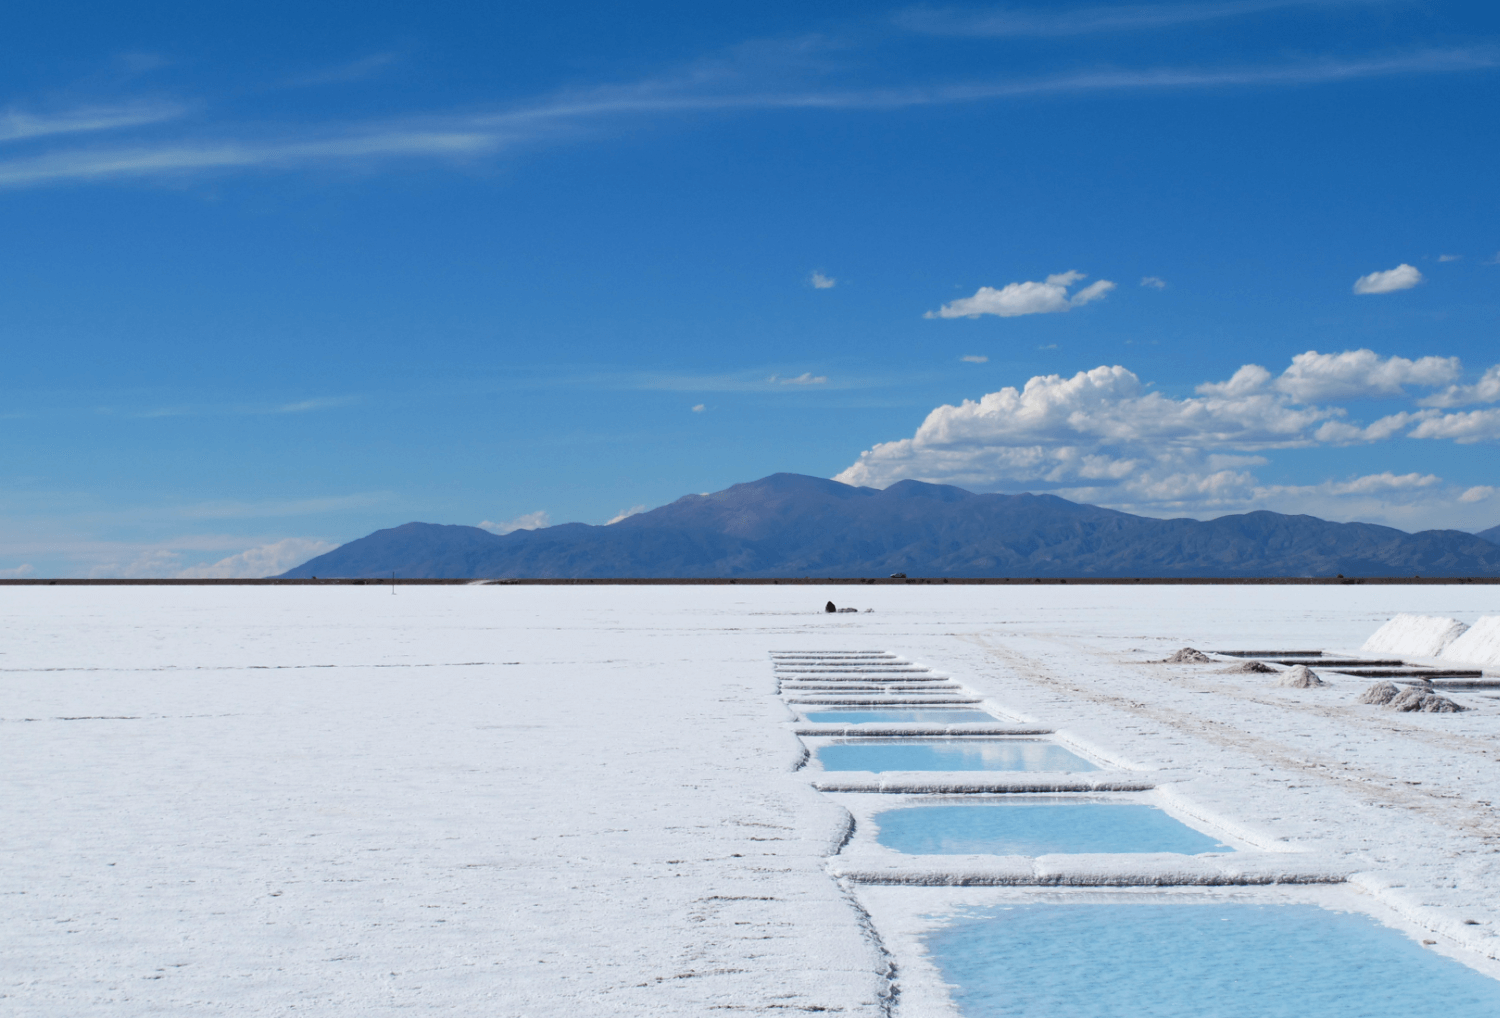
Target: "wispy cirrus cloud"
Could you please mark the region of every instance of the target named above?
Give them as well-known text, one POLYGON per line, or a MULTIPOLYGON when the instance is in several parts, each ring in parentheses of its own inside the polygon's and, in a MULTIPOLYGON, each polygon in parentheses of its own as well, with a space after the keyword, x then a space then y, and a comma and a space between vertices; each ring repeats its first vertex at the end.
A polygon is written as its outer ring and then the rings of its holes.
POLYGON ((182 104, 142 102, 120 106, 94 106, 49 113, 31 112, 13 107, 0 114, 0 142, 15 142, 52 136, 115 130, 159 123, 181 117, 188 109, 182 104))
POLYGON ((303 87, 330 84, 340 84, 361 81, 376 75, 400 61, 400 57, 394 53, 375 53, 352 61, 328 67, 291 78, 286 84, 291 87, 303 87))
MULTIPOLYGON (((1312 85, 1398 75, 1454 73, 1500 66, 1500 52, 1493 47, 1430 49, 1357 58, 1330 58, 1238 66, 1113 69, 1027 78, 909 84, 893 87, 839 87, 834 81, 840 69, 813 59, 820 46, 837 48, 833 42, 797 39, 780 47, 744 47, 731 59, 699 62, 682 71, 634 83, 565 92, 502 109, 329 124, 277 132, 218 125, 195 134, 145 140, 114 146, 74 146, 0 159, 0 187, 13 188, 176 177, 230 171, 285 171, 311 167, 418 159, 461 162, 570 138, 634 119, 769 110, 894 110, 1054 95, 1312 85)), ((14 113, 9 136, 0 119, 0 141, 155 125, 181 115, 183 106, 142 105, 43 117, 14 113)))
POLYGON ((336 397, 318 397, 281 404, 232 406, 219 404, 207 405, 200 404, 171 407, 160 407, 148 410, 124 413, 127 417, 143 419, 204 416, 257 416, 306 413, 349 406, 361 402, 362 396, 340 396, 336 397))
POLYGON ((493 131, 389 128, 359 131, 342 136, 297 140, 180 142, 122 148, 61 151, 27 158, 0 160, 0 187, 20 187, 51 183, 84 182, 132 177, 176 176, 214 170, 239 169, 287 169, 321 163, 413 157, 462 157, 495 150, 502 139, 493 131))
POLYGON ((339 512, 372 507, 390 501, 393 496, 387 492, 365 492, 355 494, 294 499, 281 499, 250 501, 220 500, 184 505, 161 515, 169 515, 186 519, 213 519, 290 517, 339 512))
POLYGON ((1370 5, 1388 0, 1222 0, 1218 2, 1139 4, 1044 9, 992 8, 988 9, 916 8, 899 13, 894 20, 901 28, 929 34, 980 37, 1041 37, 1168 28, 1188 24, 1248 16, 1287 9, 1370 5))

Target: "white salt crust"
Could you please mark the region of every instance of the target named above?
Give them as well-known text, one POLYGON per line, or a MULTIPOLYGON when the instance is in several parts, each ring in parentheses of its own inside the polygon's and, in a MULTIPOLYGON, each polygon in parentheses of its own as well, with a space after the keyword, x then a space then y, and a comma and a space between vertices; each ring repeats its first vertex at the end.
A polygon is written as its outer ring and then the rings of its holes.
MULTIPOLYGON (((925 980, 919 932, 960 906, 1021 894, 1277 895, 1358 905, 1478 966, 1493 952, 1499 877, 1489 839, 1498 826, 1500 701, 1452 690, 1465 714, 1400 714, 1355 702, 1363 682, 1305 691, 1158 661, 1177 649, 1295 646, 1348 654, 1396 612, 1474 618, 1495 607, 1486 587, 901 587, 862 589, 873 614, 823 615, 836 587, 450 587, 0 588, 0 1012, 31 1018, 200 1014, 339 1016, 434 1013, 534 1016, 781 1014, 820 1007, 844 1015, 888 1015, 891 963, 901 986, 896 1015, 944 1014, 940 981, 925 980), (1150 789, 1185 817, 1281 857, 1287 873, 1329 866, 1347 885, 1098 890, 864 885, 827 873, 850 831, 851 812, 816 789, 766 652, 881 649, 953 677, 1003 721, 1041 728, 1108 769, 1081 775, 905 775, 914 791, 1111 784, 1150 789)), ((868 775, 894 797, 902 775, 868 775)))

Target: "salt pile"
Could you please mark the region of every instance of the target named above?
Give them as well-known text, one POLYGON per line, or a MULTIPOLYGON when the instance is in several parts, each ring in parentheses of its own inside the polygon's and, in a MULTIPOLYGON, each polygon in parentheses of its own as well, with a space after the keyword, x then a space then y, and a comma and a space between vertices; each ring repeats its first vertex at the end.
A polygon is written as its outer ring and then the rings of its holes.
POLYGON ((1197 664, 1212 663, 1213 659, 1206 654, 1191 647, 1186 647, 1179 650, 1164 660, 1164 663, 1192 663, 1197 664))
POLYGON ((1356 702, 1382 706, 1401 712, 1449 713, 1460 712, 1468 709, 1431 691, 1431 684, 1403 689, 1388 681, 1374 683, 1356 702))
POLYGON ((1359 697, 1357 702, 1364 704, 1381 705, 1387 705, 1399 695, 1401 691, 1394 683, 1387 681, 1381 681, 1374 684, 1359 697))
POLYGON ((1452 700, 1417 688, 1411 688, 1402 692, 1387 705, 1390 709, 1402 712, 1453 713, 1467 710, 1452 700))
POLYGON ((1440 656, 1445 660, 1488 666, 1500 666, 1500 616, 1484 616, 1443 650, 1440 656))
POLYGON ((1277 670, 1257 660, 1247 660, 1222 670, 1217 674, 1250 674, 1273 673, 1277 670))
POLYGON ((1276 685, 1280 687, 1293 688, 1313 688, 1327 686, 1326 682, 1310 669, 1304 665, 1296 665, 1286 671, 1279 676, 1276 685))
MULTIPOLYGON (((1400 613, 1383 625, 1361 646, 1361 652, 1432 658, 1443 653, 1445 648, 1463 635, 1468 627, 1453 618, 1400 613)), ((1496 629, 1494 648, 1500 654, 1500 629, 1496 629)))

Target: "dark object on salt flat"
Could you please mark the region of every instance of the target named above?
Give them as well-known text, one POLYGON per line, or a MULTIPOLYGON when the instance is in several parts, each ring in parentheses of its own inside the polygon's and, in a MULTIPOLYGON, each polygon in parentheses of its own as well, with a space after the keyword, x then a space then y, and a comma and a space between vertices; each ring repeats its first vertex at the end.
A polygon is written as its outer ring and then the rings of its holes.
POLYGON ((1299 664, 1290 668, 1279 676, 1276 683, 1279 687, 1304 689, 1322 687, 1328 685, 1317 674, 1304 665, 1299 664))
POLYGON ((1394 683, 1387 681, 1382 681, 1374 684, 1359 697, 1357 702, 1366 704, 1386 706, 1399 695, 1401 691, 1394 683))
POLYGON ((1273 673, 1277 670, 1257 660, 1248 660, 1222 670, 1217 674, 1250 674, 1273 673))
POLYGON ((838 610, 835 605, 832 601, 828 601, 825 607, 825 613, 834 613, 838 610))
POLYGON ((1202 652, 1190 647, 1186 647, 1179 650, 1165 660, 1164 663, 1189 663, 1200 664, 1213 662, 1213 658, 1202 652))
POLYGON ((896 579, 896 578, 905 579, 907 578, 907 574, 903 572, 897 572, 890 574, 889 578, 896 579))
POLYGON ((1449 699, 1432 693, 1428 693, 1419 688, 1412 688, 1402 692, 1387 705, 1389 709, 1405 712, 1446 713, 1460 712, 1467 709, 1449 699))
POLYGON ((859 609, 850 607, 846 607, 844 608, 838 609, 838 613, 858 613, 859 609))

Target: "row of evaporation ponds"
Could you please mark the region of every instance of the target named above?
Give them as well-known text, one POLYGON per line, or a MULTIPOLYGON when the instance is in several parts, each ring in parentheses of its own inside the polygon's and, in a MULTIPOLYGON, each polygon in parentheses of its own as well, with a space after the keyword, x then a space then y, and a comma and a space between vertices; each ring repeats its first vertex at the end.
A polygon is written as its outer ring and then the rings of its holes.
MULTIPOLYGON (((962 1014, 974 1018, 1200 1018, 1243 1015, 1258 1018, 1492 1018, 1500 1013, 1500 983, 1424 947, 1364 914, 1302 902, 1276 903, 1194 893, 1173 898, 1135 892, 1060 893, 1054 890, 968 910, 926 935, 925 944, 962 1014)), ((1080 772, 1098 770, 1095 764, 1048 739, 978 733, 1000 723, 969 690, 898 656, 879 651, 773 652, 783 694, 807 724, 829 729, 801 728, 813 742, 809 757, 822 772, 961 771, 1080 772), (926 726, 945 726, 950 734, 877 735, 895 727, 920 732, 926 726)), ((1187 855, 1233 852, 1233 847, 1176 819, 1149 802, 1080 794, 906 795, 902 805, 872 813, 876 844, 907 855, 1020 856, 1159 853, 1187 855)))
POLYGON ((983 726, 998 726, 998 719, 977 706, 982 700, 971 691, 927 668, 888 653, 876 651, 829 651, 772 653, 782 692, 808 723, 844 727, 842 735, 833 728, 811 748, 811 759, 823 771, 884 773, 894 771, 1029 771, 1070 772, 1096 770, 1095 764, 1052 742, 1033 738, 982 734, 983 726), (882 734, 882 730, 899 726, 912 731, 951 728, 953 735, 882 734), (867 726, 868 735, 848 726, 867 726))

